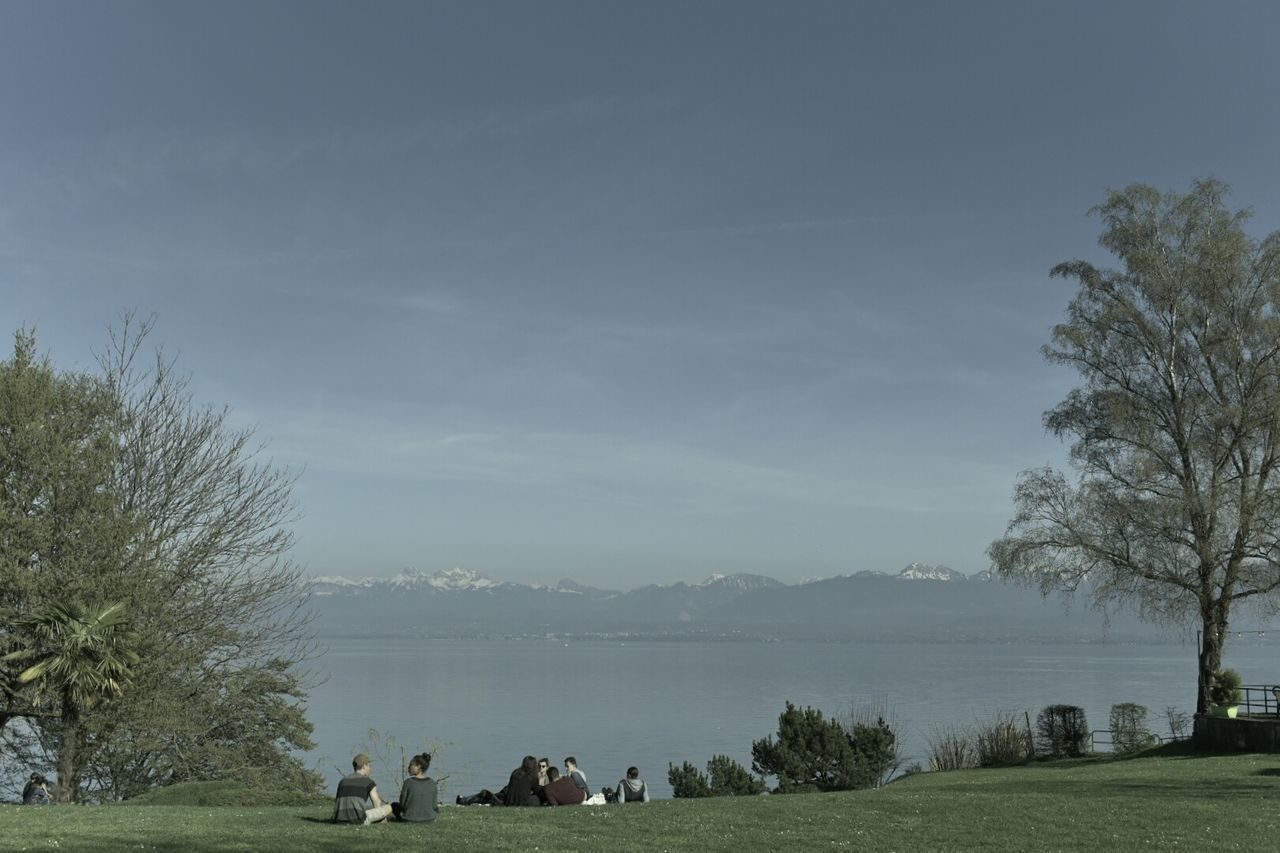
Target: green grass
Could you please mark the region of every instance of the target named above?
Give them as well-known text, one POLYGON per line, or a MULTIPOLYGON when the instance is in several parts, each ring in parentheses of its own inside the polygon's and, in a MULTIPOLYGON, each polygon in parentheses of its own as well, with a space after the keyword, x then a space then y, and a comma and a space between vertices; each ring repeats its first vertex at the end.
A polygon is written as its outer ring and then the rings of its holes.
POLYGON ((1248 755, 1206 757, 1161 753, 1128 760, 1087 759, 1004 769, 916 775, 877 791, 730 800, 662 801, 643 806, 581 807, 537 810, 445 807, 435 825, 334 826, 326 822, 328 806, 208 806, 0 807, 0 850, 171 851, 377 850, 570 851, 865 851, 1272 851, 1280 847, 1280 756, 1248 755))
POLYGON ((206 781, 181 783, 155 789, 129 801, 128 806, 316 806, 332 805, 332 797, 319 794, 307 794, 269 786, 257 787, 238 781, 206 781))

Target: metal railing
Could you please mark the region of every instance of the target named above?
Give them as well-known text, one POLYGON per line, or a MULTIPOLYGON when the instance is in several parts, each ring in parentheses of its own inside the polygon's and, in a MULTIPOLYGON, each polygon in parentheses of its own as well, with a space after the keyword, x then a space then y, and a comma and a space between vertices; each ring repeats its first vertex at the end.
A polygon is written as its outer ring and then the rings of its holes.
POLYGON ((1278 685, 1255 684, 1253 685, 1242 685, 1243 700, 1239 705, 1239 715, 1252 717, 1265 716, 1275 717, 1280 715, 1280 704, 1277 700, 1276 692, 1278 685))
MULTIPOLYGON (((1114 730, 1106 730, 1094 730, 1090 732, 1090 752, 1096 752, 1104 751, 1114 752, 1114 730)), ((1190 735, 1175 736, 1171 735, 1161 735, 1147 731, 1147 735, 1160 745, 1189 739, 1190 735)))

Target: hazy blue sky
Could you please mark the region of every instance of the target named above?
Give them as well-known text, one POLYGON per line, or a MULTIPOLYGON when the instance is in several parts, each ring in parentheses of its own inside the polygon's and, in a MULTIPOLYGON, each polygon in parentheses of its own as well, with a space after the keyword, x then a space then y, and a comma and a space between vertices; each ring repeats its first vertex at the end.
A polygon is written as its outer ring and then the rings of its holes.
POLYGON ((275 462, 301 469, 297 557, 313 573, 374 574, 468 566, 500 579, 552 582, 562 577, 624 587, 737 571, 765 572, 783 580, 937 561, 971 573, 988 567, 983 549, 1004 530, 1017 471, 1065 459, 1064 448, 1043 433, 1040 416, 1074 381, 1037 354, 1072 293, 1046 271, 1070 257, 1100 258, 1090 207, 1110 188, 1141 181, 1177 191, 1210 174, 1235 185, 1234 203, 1256 209, 1255 233, 1280 227, 1279 5, 1272 3, 707 3, 12 2, 0 0, 0 318, 6 331, 34 324, 42 347, 63 367, 87 367, 120 310, 159 315, 154 340, 179 355, 201 401, 232 406, 238 423, 256 424, 275 462))

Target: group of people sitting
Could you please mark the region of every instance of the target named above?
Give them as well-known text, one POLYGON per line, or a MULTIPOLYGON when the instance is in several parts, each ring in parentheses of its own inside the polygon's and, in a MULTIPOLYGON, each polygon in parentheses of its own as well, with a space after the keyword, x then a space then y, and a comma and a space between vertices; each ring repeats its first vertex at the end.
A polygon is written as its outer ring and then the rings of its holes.
POLYGON ((399 800, 388 803, 382 800, 370 775, 372 762, 370 756, 360 752, 352 761, 353 773, 343 777, 337 788, 333 822, 369 824, 390 819, 420 823, 433 821, 438 815, 438 783, 426 774, 433 758, 429 753, 416 754, 408 764, 409 777, 402 784, 399 800))
POLYGON ((455 798, 458 805, 550 806, 583 804, 594 805, 619 802, 648 802, 649 798, 647 788, 636 767, 630 767, 625 778, 619 781, 616 789, 602 788, 599 793, 592 795, 584 774, 578 766, 576 758, 569 756, 564 759, 564 772, 551 765, 548 758, 536 759, 530 755, 524 757, 520 766, 513 771, 507 785, 496 793, 484 789, 474 795, 455 798))
MULTIPOLYGON (((564 759, 564 771, 550 764, 548 758, 538 759, 528 754, 511 774, 506 786, 495 793, 485 788, 473 796, 456 796, 456 805, 498 805, 523 807, 642 802, 649 802, 647 787, 635 766, 630 767, 615 789, 603 788, 595 795, 591 795, 585 775, 572 755, 564 759)), ((438 789, 436 781, 427 776, 432 757, 427 752, 416 756, 409 763, 409 776, 402 785, 399 801, 388 803, 382 800, 370 775, 372 759, 362 752, 353 759, 353 773, 344 777, 338 784, 333 818, 335 822, 369 824, 390 819, 412 822, 430 822, 438 815, 438 789)))

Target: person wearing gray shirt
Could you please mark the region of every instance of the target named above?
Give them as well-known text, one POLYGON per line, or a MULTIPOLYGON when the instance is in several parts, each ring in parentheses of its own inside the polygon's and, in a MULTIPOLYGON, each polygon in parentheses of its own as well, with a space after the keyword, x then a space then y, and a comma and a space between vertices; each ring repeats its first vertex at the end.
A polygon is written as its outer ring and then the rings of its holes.
POLYGON ((399 820, 409 822, 432 822, 438 815, 438 788, 436 780, 427 776, 432 757, 428 752, 414 756, 411 760, 408 768, 410 775, 403 783, 399 801, 392 804, 394 814, 399 820))
POLYGON ((575 785, 580 789, 588 796, 590 796, 590 790, 585 775, 578 767, 575 757, 571 756, 564 759, 565 769, 565 775, 571 778, 575 785))

